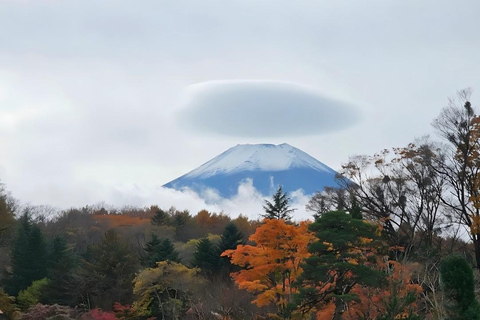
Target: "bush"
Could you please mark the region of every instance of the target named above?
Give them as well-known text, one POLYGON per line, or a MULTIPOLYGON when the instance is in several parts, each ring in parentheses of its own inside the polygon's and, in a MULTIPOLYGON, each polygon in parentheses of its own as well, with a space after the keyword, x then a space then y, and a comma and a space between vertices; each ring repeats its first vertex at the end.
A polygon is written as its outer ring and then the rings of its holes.
POLYGON ((451 320, 480 320, 480 306, 475 297, 474 286, 474 280, 473 271, 471 267, 463 257, 456 255, 452 255, 444 260, 440 266, 440 278, 441 282, 447 302, 446 308, 451 320))
POLYGON ((86 314, 84 314, 81 318, 81 320, 118 320, 114 313, 112 312, 105 312, 100 309, 97 308, 90 311, 86 314))
POLYGON ((61 306, 56 304, 54 305, 48 305, 38 304, 28 309, 27 313, 22 315, 21 320, 72 320, 77 319, 79 315, 78 311, 66 306, 61 306))
POLYGON ((36 305, 40 302, 43 293, 46 289, 48 285, 48 279, 44 278, 43 279, 34 281, 27 289, 20 291, 17 298, 17 302, 22 310, 27 310, 31 307, 36 305))
POLYGON ((13 318, 14 314, 16 310, 14 302, 14 297, 12 297, 8 295, 4 292, 2 288, 0 288, 0 309, 5 313, 3 314, 9 318, 13 318))

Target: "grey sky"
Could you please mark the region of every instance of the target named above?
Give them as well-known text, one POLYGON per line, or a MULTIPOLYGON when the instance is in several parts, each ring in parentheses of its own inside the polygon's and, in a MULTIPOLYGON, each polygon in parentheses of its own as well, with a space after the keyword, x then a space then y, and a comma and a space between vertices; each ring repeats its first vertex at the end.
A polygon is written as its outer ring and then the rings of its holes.
MULTIPOLYGON (((431 132, 430 123, 459 88, 474 87, 473 102, 477 106, 480 87, 480 3, 476 1, 317 1, 242 0, 234 1, 112 1, 0 0, 0 178, 18 199, 37 204, 80 205, 104 200, 123 204, 158 199, 161 205, 168 206, 172 195, 146 197, 147 190, 171 180, 201 164, 237 143, 288 143, 305 151, 333 168, 337 168, 352 154, 371 154, 387 147, 405 145, 415 137, 431 132), (325 96, 334 98, 356 107, 363 116, 360 122, 343 130, 302 136, 298 133, 280 137, 248 137, 240 135, 201 134, 193 128, 186 130, 178 120, 189 86, 206 81, 236 79, 285 81, 309 87, 325 96)), ((176 195, 175 206, 182 203, 181 195, 176 195)))

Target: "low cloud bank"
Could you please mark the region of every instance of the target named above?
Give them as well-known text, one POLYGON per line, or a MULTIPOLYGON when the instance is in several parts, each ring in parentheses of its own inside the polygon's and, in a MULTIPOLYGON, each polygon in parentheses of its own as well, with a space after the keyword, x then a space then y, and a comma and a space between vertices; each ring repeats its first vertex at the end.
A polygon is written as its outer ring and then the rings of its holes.
MULTIPOLYGON (((143 185, 119 185, 114 187, 97 185, 93 186, 91 193, 85 193, 85 189, 78 190, 76 197, 83 191, 81 198, 86 202, 68 202, 69 197, 66 193, 47 204, 62 209, 104 203, 108 206, 119 208, 127 206, 135 206, 142 207, 156 205, 166 210, 173 206, 179 210, 189 210, 193 216, 202 209, 218 213, 222 212, 234 218, 241 214, 252 219, 259 219, 264 212, 263 207, 265 200, 271 200, 271 197, 265 197, 256 190, 252 180, 247 180, 239 184, 237 193, 231 198, 222 198, 215 189, 203 189, 199 194, 188 188, 178 190, 161 187, 151 187, 143 185)), ((289 194, 291 207, 296 209, 293 215, 295 220, 303 220, 311 218, 311 213, 307 212, 305 207, 310 197, 303 194, 303 190, 298 190, 289 194)), ((31 199, 30 205, 40 205, 37 199, 31 199)))
MULTIPOLYGON (((253 180, 247 180, 239 184, 237 193, 231 198, 222 198, 216 190, 210 189, 202 190, 199 194, 188 188, 177 190, 161 187, 152 188, 135 186, 125 187, 119 187, 106 198, 107 203, 111 203, 117 206, 125 206, 129 205, 144 206, 155 204, 159 205, 162 209, 167 209, 173 206, 180 210, 189 210, 193 215, 203 209, 214 212, 223 212, 231 217, 235 217, 241 214, 253 219, 258 219, 263 212, 263 206, 266 200, 271 200, 271 197, 266 197, 259 193, 253 185, 253 180)), ((311 213, 306 211, 305 206, 308 202, 310 197, 303 194, 303 190, 298 190, 288 195, 291 199, 291 207, 295 209, 294 216, 294 220, 302 220, 311 218, 311 213)))

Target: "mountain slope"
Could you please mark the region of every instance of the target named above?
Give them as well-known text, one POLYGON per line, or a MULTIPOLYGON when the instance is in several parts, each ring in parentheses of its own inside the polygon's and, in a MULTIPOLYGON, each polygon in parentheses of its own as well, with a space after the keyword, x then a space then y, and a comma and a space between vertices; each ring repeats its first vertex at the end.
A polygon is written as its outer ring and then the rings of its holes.
POLYGON ((278 185, 282 185, 285 191, 290 192, 302 188, 305 194, 311 194, 328 186, 338 186, 334 180, 337 171, 335 171, 306 153, 288 144, 275 145, 269 144, 248 145, 238 145, 229 149, 206 163, 186 174, 164 185, 169 188, 180 189, 187 187, 199 192, 207 188, 214 188, 224 197, 229 197, 237 193, 238 184, 247 179, 252 179, 254 187, 264 195, 269 195, 274 192, 278 185))

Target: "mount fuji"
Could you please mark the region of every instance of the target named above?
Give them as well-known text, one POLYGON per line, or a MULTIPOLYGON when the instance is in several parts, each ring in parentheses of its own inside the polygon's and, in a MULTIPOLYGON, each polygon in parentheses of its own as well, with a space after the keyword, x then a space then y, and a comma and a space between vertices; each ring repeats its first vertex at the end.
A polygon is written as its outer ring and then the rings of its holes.
POLYGON ((335 181, 336 171, 297 148, 285 143, 280 145, 266 144, 250 144, 238 145, 227 150, 194 170, 164 185, 166 187, 179 190, 189 188, 199 193, 209 188, 214 189, 224 198, 229 198, 237 193, 239 184, 251 179, 255 188, 266 197, 276 191, 277 187, 281 184, 284 191, 288 193, 300 189, 307 195, 320 191, 325 187, 339 187, 335 181))

